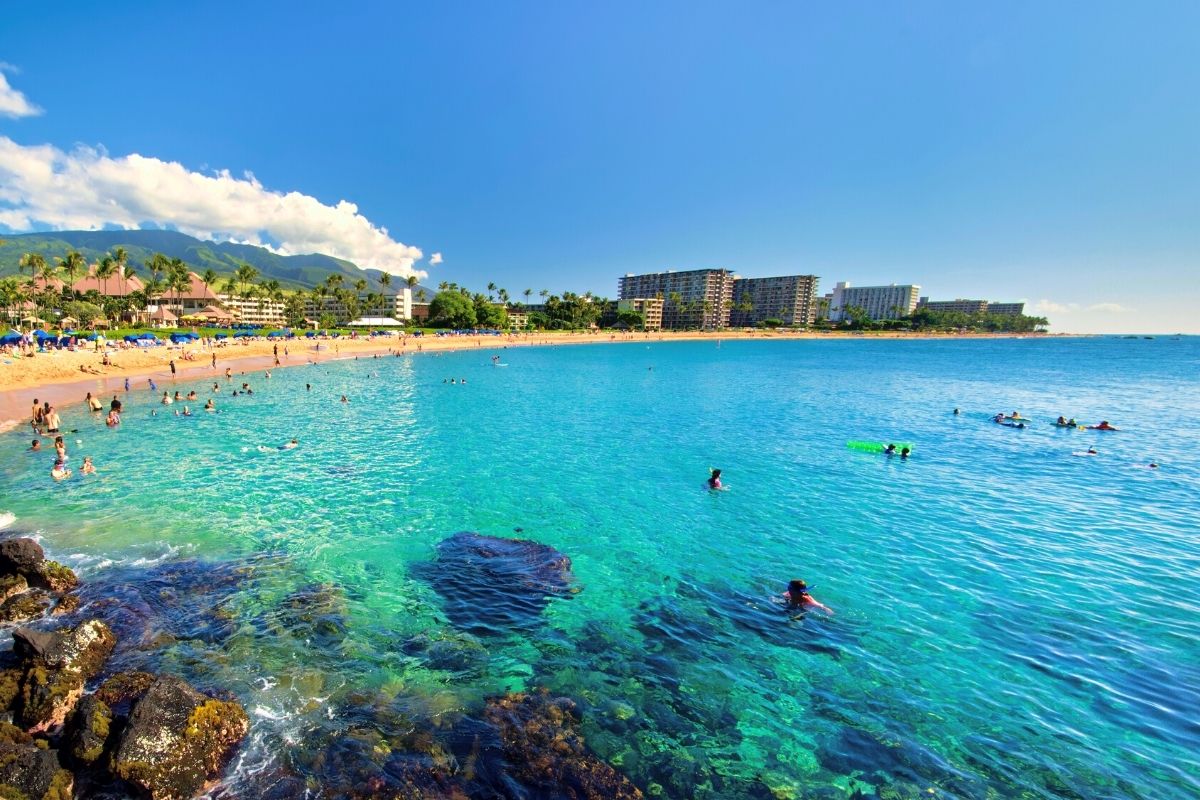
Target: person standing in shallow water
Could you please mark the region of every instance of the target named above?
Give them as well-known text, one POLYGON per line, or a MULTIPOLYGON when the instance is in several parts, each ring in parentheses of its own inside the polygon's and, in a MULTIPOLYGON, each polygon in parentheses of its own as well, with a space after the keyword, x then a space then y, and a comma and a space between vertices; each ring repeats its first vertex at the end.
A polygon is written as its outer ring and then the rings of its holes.
POLYGON ((833 615, 832 609, 813 598, 805 581, 801 580, 793 580, 788 583, 788 588, 784 595, 789 608, 801 610, 817 609, 833 615))

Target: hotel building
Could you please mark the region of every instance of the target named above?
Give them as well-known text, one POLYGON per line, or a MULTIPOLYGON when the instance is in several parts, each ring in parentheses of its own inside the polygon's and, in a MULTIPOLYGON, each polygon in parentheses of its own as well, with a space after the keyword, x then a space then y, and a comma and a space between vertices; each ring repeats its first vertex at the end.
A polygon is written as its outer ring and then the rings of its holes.
POLYGON ((853 307, 863 309, 868 318, 874 320, 895 319, 910 315, 916 308, 918 302, 920 286, 916 285, 896 285, 865 287, 853 287, 847 282, 840 282, 835 285, 827 317, 832 321, 841 321, 848 318, 848 310, 853 307))
POLYGON ((618 300, 627 300, 656 298, 663 300, 662 326, 672 329, 691 328, 714 329, 728 327, 735 277, 730 271, 722 269, 701 269, 685 271, 669 271, 639 275, 627 274, 619 279, 618 300))
POLYGON ((818 278, 812 274, 761 278, 736 278, 733 287, 733 303, 730 316, 730 325, 738 327, 751 326, 768 319, 778 319, 786 326, 808 326, 814 321, 816 310, 816 290, 818 278))
POLYGON ((662 329, 664 302, 661 298, 651 298, 638 298, 622 299, 617 301, 617 311, 632 311, 642 314, 644 331, 656 331, 662 329))

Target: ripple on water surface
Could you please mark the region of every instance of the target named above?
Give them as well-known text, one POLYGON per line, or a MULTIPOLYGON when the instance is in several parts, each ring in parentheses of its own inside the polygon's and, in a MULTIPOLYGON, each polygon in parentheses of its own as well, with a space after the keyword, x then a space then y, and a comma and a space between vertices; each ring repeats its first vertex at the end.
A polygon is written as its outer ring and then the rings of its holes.
MULTIPOLYGON (((72 459, 92 454, 100 474, 55 485, 18 431, 0 435, 0 524, 36 535, 85 578, 85 612, 108 618, 122 637, 113 669, 167 669, 242 698, 255 724, 222 795, 289 791, 311 779, 400 787, 474 773, 481 796, 509 779, 486 698, 541 686, 573 699, 587 746, 644 790, 665 797, 848 797, 856 791, 890 797, 1193 797, 1200 793, 1200 571, 1197 341, 1159 338, 942 342, 722 342, 511 350, 493 370, 488 349, 441 356, 354 360, 245 376, 255 394, 234 398, 222 378, 217 413, 179 419, 147 393, 130 393, 123 426, 112 432, 77 407, 67 409, 72 459), (790 615, 778 601, 787 579, 804 577, 835 615, 790 615), (916 442, 910 462, 846 449, 848 439, 916 442), (1120 425, 1119 434, 1057 429, 1045 424, 1060 414, 1120 425), (1022 431, 990 424, 990 414, 1017 409, 1039 422, 1022 431), (722 467, 729 492, 704 491, 708 466, 722 467), (531 545, 491 550, 486 536, 527 540, 531 545)), ((562 717, 558 706, 534 704, 515 708, 562 717)), ((179 382, 208 395, 212 382, 179 382)))

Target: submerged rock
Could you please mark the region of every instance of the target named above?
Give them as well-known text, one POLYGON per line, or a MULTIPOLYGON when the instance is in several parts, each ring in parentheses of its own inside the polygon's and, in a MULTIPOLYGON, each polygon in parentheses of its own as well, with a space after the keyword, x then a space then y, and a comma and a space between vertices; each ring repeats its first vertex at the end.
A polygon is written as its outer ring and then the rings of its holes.
POLYGON ((219 774, 229 756, 248 731, 249 723, 246 713, 238 703, 215 700, 197 691, 180 678, 160 676, 134 706, 113 758, 112 767, 115 774, 147 793, 154 800, 185 800, 194 796, 219 774))
POLYGON ((273 620, 277 629, 303 639, 313 646, 321 648, 335 647, 341 644, 347 633, 346 615, 347 611, 345 602, 337 587, 330 584, 315 583, 301 587, 285 598, 273 620))
POLYGON ((624 776, 587 749, 580 733, 575 703, 567 698, 554 697, 544 690, 534 694, 514 693, 489 701, 484 717, 499 730, 505 756, 515 777, 525 784, 535 788, 546 797, 597 800, 643 798, 642 792, 624 776))
POLYGON ((570 558, 549 546, 528 540, 499 538, 461 531, 437 544, 437 560, 414 570, 427 580, 443 599, 444 612, 455 626, 473 633, 484 634, 539 625, 541 613, 553 597, 570 595, 572 579, 570 558))

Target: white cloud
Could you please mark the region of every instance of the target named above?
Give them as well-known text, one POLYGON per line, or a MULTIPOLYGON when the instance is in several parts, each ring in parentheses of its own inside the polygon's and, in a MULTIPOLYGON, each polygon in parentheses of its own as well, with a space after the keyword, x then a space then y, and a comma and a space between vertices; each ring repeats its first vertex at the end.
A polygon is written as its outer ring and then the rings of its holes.
POLYGON ((1106 302, 1088 306, 1086 310, 1090 311, 1112 313, 1126 313, 1131 310, 1117 303, 1106 302))
POLYGON ((5 71, 15 72, 14 68, 0 61, 0 116, 5 116, 13 118, 18 118, 42 114, 42 109, 29 102, 23 93, 12 87, 8 82, 5 71))
POLYGON ((423 251, 392 239, 385 227, 377 226, 360 213, 356 205, 344 200, 330 206, 302 193, 267 190, 251 173, 237 179, 227 169, 210 174, 190 171, 181 164, 135 154, 113 158, 102 149, 80 146, 69 153, 49 145, 24 146, 0 135, 0 224, 16 231, 27 231, 39 224, 59 229, 97 229, 109 224, 133 229, 151 221, 203 239, 235 241, 269 247, 280 254, 322 253, 352 261, 360 267, 380 270, 399 276, 427 274, 412 268, 423 251))
POLYGON ((431 266, 434 266, 443 263, 443 257, 441 252, 434 252, 430 257, 429 262, 431 266))
POLYGON ((1074 303, 1063 304, 1045 299, 1040 299, 1035 306, 1035 311, 1042 313, 1070 313, 1079 309, 1078 304, 1074 303))

